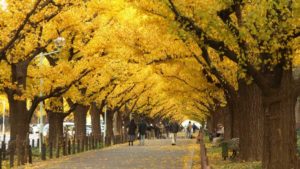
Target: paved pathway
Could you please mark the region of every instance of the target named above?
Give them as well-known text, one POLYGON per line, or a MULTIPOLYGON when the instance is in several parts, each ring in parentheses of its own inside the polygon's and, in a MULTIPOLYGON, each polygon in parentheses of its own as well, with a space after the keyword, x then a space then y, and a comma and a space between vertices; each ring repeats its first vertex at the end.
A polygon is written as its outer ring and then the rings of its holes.
POLYGON ((71 156, 56 160, 50 160, 45 162, 37 163, 32 166, 25 167, 37 169, 41 168, 42 169, 190 169, 192 164, 193 146, 195 144, 195 140, 178 139, 177 146, 170 146, 170 139, 164 139, 160 140, 146 140, 146 146, 138 146, 136 141, 135 145, 130 147, 126 144, 118 145, 98 150, 83 153, 71 156))

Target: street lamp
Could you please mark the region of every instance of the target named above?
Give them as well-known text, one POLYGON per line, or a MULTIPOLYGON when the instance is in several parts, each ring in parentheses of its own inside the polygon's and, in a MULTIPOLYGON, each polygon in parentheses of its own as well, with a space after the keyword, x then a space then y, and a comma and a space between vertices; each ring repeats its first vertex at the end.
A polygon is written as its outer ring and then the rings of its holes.
POLYGON ((65 44, 65 38, 63 37, 59 37, 55 39, 54 42, 55 46, 59 49, 61 49, 65 44))
MULTIPOLYGON (((55 46, 57 49, 53 51, 45 53, 43 52, 39 54, 40 56, 40 66, 42 66, 42 61, 43 63, 44 56, 47 56, 60 53, 61 52, 61 48, 64 46, 65 42, 65 38, 61 37, 58 37, 53 41, 55 46)), ((41 150, 43 142, 43 128, 44 126, 42 110, 43 112, 43 102, 40 102, 40 109, 39 126, 40 130, 39 137, 40 153, 41 151, 41 150)), ((40 82, 41 89, 40 92, 40 97, 44 96, 43 95, 42 90, 43 83, 43 79, 41 77, 40 82)))

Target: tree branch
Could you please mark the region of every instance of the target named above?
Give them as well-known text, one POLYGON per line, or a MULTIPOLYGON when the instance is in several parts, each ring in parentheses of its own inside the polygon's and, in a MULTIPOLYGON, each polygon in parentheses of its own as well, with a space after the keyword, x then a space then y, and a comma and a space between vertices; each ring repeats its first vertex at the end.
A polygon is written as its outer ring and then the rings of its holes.
POLYGON ((78 79, 76 79, 69 84, 63 87, 58 87, 52 91, 47 95, 43 96, 35 96, 32 102, 32 104, 29 110, 28 111, 29 115, 29 119, 30 121, 32 117, 35 110, 39 103, 43 101, 52 97, 58 97, 67 92, 74 84, 78 82, 84 77, 92 71, 93 70, 89 70, 85 69, 81 74, 78 79))
POLYGON ((164 75, 164 77, 171 78, 173 78, 179 81, 184 83, 186 85, 190 87, 198 92, 202 93, 203 92, 207 90, 205 89, 199 89, 193 86, 183 79, 180 78, 180 77, 172 75, 164 75))
MULTIPOLYGON (((18 39, 21 32, 25 27, 26 25, 29 21, 31 16, 35 14, 35 13, 38 9, 38 7, 42 0, 37 0, 33 7, 26 15, 23 21, 16 30, 15 30, 11 32, 15 32, 14 34, 8 43, 1 49, 0 50, 0 60, 4 59, 8 59, 6 58, 5 58, 7 50, 8 50, 13 47, 15 41, 18 39)), ((46 1, 45 4, 48 2, 49 4, 49 1, 46 1)))
MULTIPOLYGON (((210 37, 205 33, 201 27, 197 26, 195 22, 189 18, 182 15, 180 13, 176 8, 172 0, 168 0, 169 4, 170 4, 169 7, 174 14, 175 16, 175 20, 180 23, 184 30, 188 32, 194 32, 197 37, 202 40, 204 44, 199 46, 202 47, 206 45, 212 48, 239 65, 239 61, 238 54, 236 53, 227 46, 226 46, 224 42, 222 41, 217 40, 210 37)), ((269 83, 253 66, 250 62, 246 60, 244 65, 240 65, 246 69, 248 73, 252 76, 257 84, 263 89, 268 89, 269 83)))

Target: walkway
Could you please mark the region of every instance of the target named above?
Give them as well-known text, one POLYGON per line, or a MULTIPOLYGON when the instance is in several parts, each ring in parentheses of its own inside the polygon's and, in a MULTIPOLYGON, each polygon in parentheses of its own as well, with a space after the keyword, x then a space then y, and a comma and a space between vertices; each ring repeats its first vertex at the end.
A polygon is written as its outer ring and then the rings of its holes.
POLYGON ((170 146, 170 139, 163 139, 161 140, 146 140, 146 146, 138 146, 136 141, 134 146, 130 147, 126 144, 118 145, 102 149, 83 153, 58 159, 37 163, 32 166, 28 166, 24 168, 45 169, 191 169, 193 150, 195 144, 195 140, 178 139, 177 146, 170 146))

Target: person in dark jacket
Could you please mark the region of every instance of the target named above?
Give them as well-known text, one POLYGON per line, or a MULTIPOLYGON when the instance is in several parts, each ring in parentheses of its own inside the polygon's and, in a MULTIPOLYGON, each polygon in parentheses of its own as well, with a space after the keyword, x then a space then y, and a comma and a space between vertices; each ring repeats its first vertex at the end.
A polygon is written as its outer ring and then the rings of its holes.
POLYGON ((135 138, 135 134, 137 126, 134 121, 134 120, 133 118, 130 122, 128 129, 129 127, 128 131, 129 139, 129 146, 132 145, 133 147, 133 142, 135 138))
POLYGON ((193 132, 194 134, 198 128, 195 124, 194 122, 192 126, 193 132))
POLYGON ((167 138, 169 138, 169 134, 170 128, 169 123, 165 123, 164 127, 165 125, 166 137, 167 138))
POLYGON ((179 130, 179 125, 176 121, 172 121, 170 124, 170 129, 169 127, 170 131, 172 140, 172 145, 176 145, 176 140, 177 134, 179 130))
POLYGON ((147 125, 143 119, 139 125, 139 129, 138 127, 140 139, 140 145, 144 145, 146 132, 147 129, 147 125))

